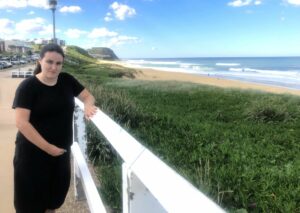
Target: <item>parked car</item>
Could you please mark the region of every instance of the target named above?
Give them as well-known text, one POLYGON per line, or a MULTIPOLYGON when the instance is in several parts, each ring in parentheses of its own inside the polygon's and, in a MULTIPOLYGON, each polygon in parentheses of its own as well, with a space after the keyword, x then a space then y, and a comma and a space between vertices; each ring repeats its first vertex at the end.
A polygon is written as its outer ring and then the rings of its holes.
POLYGON ((14 60, 13 60, 9 62, 13 65, 17 65, 21 64, 20 61, 14 60))
POLYGON ((28 77, 33 76, 33 71, 26 71, 25 74, 26 79, 28 77))
POLYGON ((4 65, 4 68, 8 68, 13 66, 12 65, 10 62, 6 61, 0 61, 0 63, 4 65))
POLYGON ((4 61, 9 60, 11 59, 8 57, 2 57, 1 59, 4 61))

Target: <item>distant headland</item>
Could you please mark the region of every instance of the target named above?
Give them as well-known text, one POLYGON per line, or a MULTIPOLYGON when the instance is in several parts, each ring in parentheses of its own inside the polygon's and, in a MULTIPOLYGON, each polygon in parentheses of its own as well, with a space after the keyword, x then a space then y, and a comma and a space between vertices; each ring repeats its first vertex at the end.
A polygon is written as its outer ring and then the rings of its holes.
POLYGON ((93 57, 98 59, 107 60, 113 60, 111 61, 119 60, 119 59, 112 49, 104 47, 94 47, 92 48, 87 50, 88 53, 93 57))

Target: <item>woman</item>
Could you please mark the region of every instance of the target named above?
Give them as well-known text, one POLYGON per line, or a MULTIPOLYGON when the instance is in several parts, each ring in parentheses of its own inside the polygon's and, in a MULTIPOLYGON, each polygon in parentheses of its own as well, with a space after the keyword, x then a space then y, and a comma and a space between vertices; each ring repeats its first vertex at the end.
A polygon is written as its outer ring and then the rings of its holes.
POLYGON ((74 77, 69 74, 61 72, 64 59, 64 53, 60 46, 53 44, 48 44, 41 50, 40 57, 35 72, 35 76, 26 79, 18 87, 13 104, 16 116, 16 125, 18 129, 16 140, 16 146, 14 160, 14 202, 17 213, 36 213, 55 212, 63 203, 67 194, 70 182, 70 147, 72 144, 72 122, 74 107, 74 97, 78 97, 84 104, 84 112, 87 119, 95 114, 97 109, 94 104, 94 98, 74 77))

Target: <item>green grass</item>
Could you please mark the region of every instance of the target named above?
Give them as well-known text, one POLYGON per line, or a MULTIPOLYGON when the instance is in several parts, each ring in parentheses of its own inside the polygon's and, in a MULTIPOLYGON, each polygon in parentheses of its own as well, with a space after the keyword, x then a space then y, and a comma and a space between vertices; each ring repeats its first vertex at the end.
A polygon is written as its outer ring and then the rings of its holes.
MULTIPOLYGON (((84 65, 79 69, 71 71, 83 81, 96 97, 98 106, 105 112, 109 114, 143 144, 151 150, 164 161, 227 210, 231 212, 300 212, 300 151, 300 97, 286 95, 277 95, 259 92, 223 89, 187 83, 173 82, 152 82, 133 80, 126 80, 110 76, 110 72, 121 72, 131 74, 131 70, 115 68, 110 65, 84 65)), ((120 171, 120 160, 98 131, 89 126, 89 147, 91 159, 99 166, 100 178, 102 185, 101 193, 116 212, 121 212, 120 202, 121 198, 120 178, 116 181, 111 181, 112 176, 121 178, 120 171)))
MULTIPOLYGON (((297 97, 231 90, 226 90, 200 86, 177 83, 137 82, 127 81, 122 84, 120 80, 103 85, 98 99, 104 110, 113 116, 115 120, 123 124, 137 139, 189 180, 197 187, 209 195, 222 206, 230 211, 241 209, 246 209, 250 212, 295 212, 299 206, 299 200, 297 196, 300 192, 299 171, 300 167, 299 154, 299 129, 300 101, 297 97)), ((95 94, 99 94, 96 89, 95 94)))

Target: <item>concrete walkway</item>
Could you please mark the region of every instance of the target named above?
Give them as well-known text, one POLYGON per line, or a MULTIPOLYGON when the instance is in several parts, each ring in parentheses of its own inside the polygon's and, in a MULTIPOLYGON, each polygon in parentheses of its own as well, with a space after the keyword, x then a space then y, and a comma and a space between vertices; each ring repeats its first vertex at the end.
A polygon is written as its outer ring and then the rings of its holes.
POLYGON ((12 161, 14 153, 14 146, 15 137, 17 130, 15 126, 14 112, 11 108, 14 95, 16 89, 21 80, 22 79, 10 79, 10 72, 5 72, 1 71, 0 74, 0 212, 6 213, 10 213, 14 212, 13 201, 13 168, 12 161))
MULTIPOLYGON (((14 110, 11 108, 16 89, 19 84, 23 79, 11 78, 11 74, 12 68, 8 71, 0 71, 0 213, 13 213, 15 212, 13 204, 13 160, 15 144, 15 138, 17 130, 15 126, 14 110)), ((75 201, 74 194, 73 182, 71 183, 70 189, 65 202, 61 209, 56 212, 61 213, 89 213, 88 207, 86 201, 75 201)), ((21 69, 26 71, 31 67, 25 67, 21 69)))

